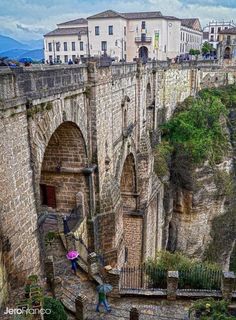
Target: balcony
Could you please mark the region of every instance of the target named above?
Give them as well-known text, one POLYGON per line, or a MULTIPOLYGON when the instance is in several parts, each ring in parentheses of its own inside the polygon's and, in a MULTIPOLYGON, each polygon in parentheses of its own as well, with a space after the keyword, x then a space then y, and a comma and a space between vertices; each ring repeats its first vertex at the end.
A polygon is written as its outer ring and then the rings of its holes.
POLYGON ((146 37, 135 37, 135 42, 138 43, 151 43, 152 41, 152 37, 148 37, 144 36, 146 37))

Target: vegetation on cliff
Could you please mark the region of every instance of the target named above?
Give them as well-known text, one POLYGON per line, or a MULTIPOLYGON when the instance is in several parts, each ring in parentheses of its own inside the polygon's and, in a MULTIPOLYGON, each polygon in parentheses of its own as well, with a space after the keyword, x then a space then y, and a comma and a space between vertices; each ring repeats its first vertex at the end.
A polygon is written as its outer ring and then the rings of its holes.
MULTIPOLYGON (((192 190, 194 183, 193 169, 204 164, 205 161, 208 161, 209 165, 213 167, 222 160, 223 156, 226 156, 229 149, 229 141, 226 128, 227 118, 229 112, 228 108, 236 103, 236 86, 230 86, 225 88, 206 89, 201 91, 196 98, 190 97, 186 99, 183 103, 179 105, 172 118, 166 122, 161 126, 162 132, 162 142, 156 146, 155 153, 155 170, 157 174, 161 179, 170 172, 172 182, 184 188, 192 190)), ((220 181, 225 181, 230 184, 227 180, 226 173, 222 175, 218 172, 216 175, 216 179, 221 185, 220 181)))

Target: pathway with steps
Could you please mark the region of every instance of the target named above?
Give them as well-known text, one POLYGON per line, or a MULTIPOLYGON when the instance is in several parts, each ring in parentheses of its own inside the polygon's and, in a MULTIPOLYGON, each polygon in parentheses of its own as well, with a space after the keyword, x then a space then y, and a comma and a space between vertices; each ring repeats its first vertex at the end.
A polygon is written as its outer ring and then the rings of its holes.
MULTIPOLYGON (((108 299, 112 310, 110 314, 105 313, 102 305, 100 308, 100 313, 96 313, 97 295, 96 288, 97 284, 89 279, 87 274, 80 269, 75 277, 71 269, 70 263, 66 258, 64 248, 60 240, 56 240, 53 247, 55 251, 54 254, 55 268, 56 276, 59 276, 62 280, 62 301, 67 310, 70 310, 73 314, 75 311, 75 299, 80 294, 85 295, 87 299, 87 320, 122 320, 129 319, 129 313, 132 307, 136 307, 140 312, 140 320, 183 320, 188 319, 188 310, 191 304, 191 301, 178 301, 170 302, 166 300, 143 297, 138 297, 134 298, 128 297, 123 297, 119 299, 108 299)), ((72 315, 69 319, 73 319, 72 315)))

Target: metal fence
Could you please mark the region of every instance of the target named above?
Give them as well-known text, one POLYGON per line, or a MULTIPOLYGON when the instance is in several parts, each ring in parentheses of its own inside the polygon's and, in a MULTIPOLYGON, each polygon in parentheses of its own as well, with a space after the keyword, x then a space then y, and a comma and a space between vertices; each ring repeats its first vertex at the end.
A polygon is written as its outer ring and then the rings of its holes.
POLYGON ((167 285, 167 271, 155 268, 144 266, 140 266, 138 267, 125 267, 121 269, 121 273, 120 288, 123 289, 137 290, 142 289, 166 289, 167 285))
POLYGON ((207 270, 201 267, 200 267, 192 269, 179 271, 179 277, 178 288, 181 289, 186 289, 186 290, 190 289, 211 290, 220 290, 221 286, 221 284, 222 272, 217 270, 218 271, 212 270, 207 270))
MULTIPOLYGON (((168 271, 163 269, 158 268, 144 265, 145 266, 133 267, 125 267, 121 269, 121 273, 120 286, 121 289, 136 290, 147 289, 151 290, 160 289, 167 289, 167 277, 168 271)), ((203 266, 199 266, 193 269, 183 270, 179 271, 178 289, 187 290, 220 290, 221 284, 222 272, 217 270, 206 270, 203 266)), ((235 290, 236 288, 236 282, 235 284, 235 290)))

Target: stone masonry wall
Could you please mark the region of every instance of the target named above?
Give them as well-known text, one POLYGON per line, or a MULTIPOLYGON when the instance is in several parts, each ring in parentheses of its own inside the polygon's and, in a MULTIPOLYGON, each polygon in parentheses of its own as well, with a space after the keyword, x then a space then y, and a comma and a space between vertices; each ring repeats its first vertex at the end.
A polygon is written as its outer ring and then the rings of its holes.
POLYGON ((8 249, 3 253, 3 257, 8 273, 8 277, 12 284, 17 284, 17 280, 23 280, 27 274, 40 273, 39 256, 39 249, 37 235, 37 215, 36 211, 32 175, 30 152, 26 112, 19 112, 18 114, 16 109, 13 116, 13 110, 0 119, 0 134, 1 138, 0 143, 0 196, 1 212, 0 216, 1 222, 1 231, 3 242, 3 246, 7 246, 8 249))
MULTIPOLYGON (((94 235, 95 248, 101 249, 105 257, 115 265, 118 259, 123 262, 125 250, 124 239, 130 244, 136 245, 137 253, 133 259, 140 263, 144 247, 148 254, 153 254, 152 243, 158 241, 158 249, 161 249, 163 216, 163 207, 156 199, 157 194, 161 194, 163 188, 153 172, 153 158, 149 134, 150 122, 147 118, 147 106, 152 99, 155 117, 154 129, 158 129, 159 117, 168 118, 172 115, 178 102, 182 101, 190 94, 194 95, 201 88, 235 83, 235 69, 211 66, 210 62, 193 64, 171 65, 157 62, 145 65, 135 64, 114 65, 110 67, 60 66, 37 66, 30 68, 17 68, 13 70, 0 70, 0 203, 1 234, 8 249, 3 255, 9 279, 24 278, 25 274, 40 272, 39 249, 37 235, 37 216, 40 201, 39 192, 41 169, 49 141, 60 125, 70 121, 79 128, 84 139, 87 158, 86 166, 96 165, 98 169, 94 172, 95 178, 90 185, 88 210, 95 207, 90 223, 92 229, 96 231, 94 235), (123 214, 123 204, 120 192, 120 183, 125 160, 131 152, 134 156, 137 179, 137 215, 131 218, 123 214), (155 224, 158 226, 157 238, 145 235, 155 224), (133 228, 137 230, 135 238, 129 239, 133 228), (147 217, 148 227, 144 230, 144 222, 147 217), (148 245, 144 243, 147 239, 148 245)), ((68 178, 68 192, 82 188, 86 189, 84 180, 79 180, 80 175, 68 178)), ((181 233, 185 233, 194 226, 199 225, 201 221, 181 223, 181 233)), ((67 208, 63 199, 64 195, 59 196, 66 210, 74 204, 74 198, 68 197, 70 203, 67 208)), ((47 183, 53 180, 51 175, 43 178, 47 183)), ((76 163, 76 167, 81 165, 76 163)))

